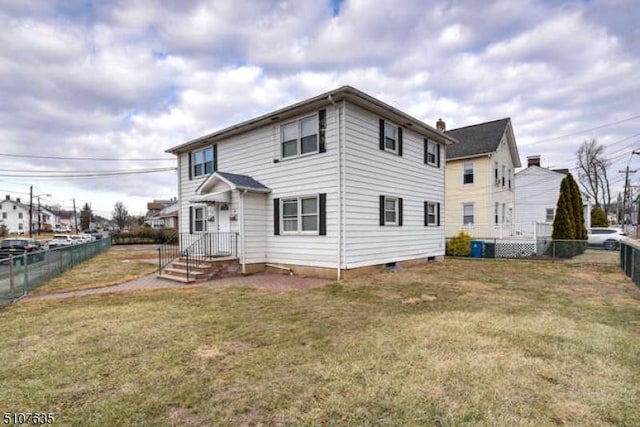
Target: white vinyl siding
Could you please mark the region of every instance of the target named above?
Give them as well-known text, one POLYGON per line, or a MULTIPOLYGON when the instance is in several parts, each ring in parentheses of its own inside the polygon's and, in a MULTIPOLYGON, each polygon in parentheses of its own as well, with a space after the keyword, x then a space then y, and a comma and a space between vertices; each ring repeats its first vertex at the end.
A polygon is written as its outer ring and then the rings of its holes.
MULTIPOLYGON (((267 263, 329 267, 335 267, 337 260, 338 201, 337 146, 337 116, 335 107, 327 106, 326 111, 326 127, 325 136, 326 152, 316 155, 288 158, 284 161, 273 162, 280 159, 281 143, 280 135, 281 123, 276 123, 216 142, 218 171, 248 175, 271 189, 268 194, 248 193, 245 197, 245 235, 247 263, 267 263), (327 236, 318 236, 318 232, 274 236, 273 217, 273 198, 285 199, 307 194, 314 195, 326 192, 326 220, 327 236)), ((189 233, 189 198, 194 196, 196 189, 207 177, 203 176, 189 180, 188 153, 182 153, 180 157, 180 232, 189 233)), ((240 212, 240 193, 234 190, 230 207, 231 212, 240 212)), ((240 233, 240 220, 231 221, 231 231, 240 233)), ((311 116, 307 113, 288 122, 311 116)))
POLYGON ((444 227, 424 227, 424 200, 439 202, 442 210, 444 206, 444 161, 438 169, 424 163, 424 135, 418 135, 408 128, 403 129, 403 156, 390 156, 381 151, 379 145, 379 117, 353 104, 347 103, 345 111, 345 136, 346 142, 344 158, 348 165, 345 169, 346 205, 344 256, 346 267, 350 268, 444 255, 444 227), (380 194, 403 199, 403 226, 380 227, 380 194))

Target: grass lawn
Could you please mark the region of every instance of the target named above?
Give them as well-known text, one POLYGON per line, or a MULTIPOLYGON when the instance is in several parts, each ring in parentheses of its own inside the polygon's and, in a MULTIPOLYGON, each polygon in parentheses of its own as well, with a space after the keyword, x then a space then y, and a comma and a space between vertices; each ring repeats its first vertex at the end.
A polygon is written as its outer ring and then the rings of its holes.
POLYGON ((38 288, 30 292, 30 295, 40 295, 98 288, 115 285, 146 275, 158 270, 157 260, 158 256, 157 249, 158 245, 117 245, 85 262, 78 264, 61 275, 50 280, 38 288))
POLYGON ((640 425, 640 291, 615 267, 575 267, 561 264, 447 259, 443 264, 428 264, 396 272, 381 273, 305 291, 274 292, 250 288, 221 288, 205 287, 110 294, 65 300, 20 302, 0 310, 0 400, 4 412, 54 411, 59 422, 77 425, 435 425, 439 426, 460 425, 640 425))

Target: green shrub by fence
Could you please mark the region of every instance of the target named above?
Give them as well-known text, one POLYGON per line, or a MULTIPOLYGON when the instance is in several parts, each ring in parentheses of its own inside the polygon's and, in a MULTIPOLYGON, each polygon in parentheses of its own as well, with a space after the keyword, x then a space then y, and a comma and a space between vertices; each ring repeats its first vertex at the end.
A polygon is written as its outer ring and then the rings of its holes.
POLYGON ((30 253, 8 259, 0 260, 0 307, 23 297, 50 279, 55 277, 72 267, 108 249, 111 245, 111 238, 105 238, 91 242, 30 253))

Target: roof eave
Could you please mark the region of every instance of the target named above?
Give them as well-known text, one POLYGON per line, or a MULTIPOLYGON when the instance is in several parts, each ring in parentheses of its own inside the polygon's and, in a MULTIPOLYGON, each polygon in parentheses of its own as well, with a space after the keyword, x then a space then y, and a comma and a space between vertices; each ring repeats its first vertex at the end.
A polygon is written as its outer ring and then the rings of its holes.
POLYGON ((189 150, 200 144, 204 144, 212 142, 267 125, 277 120, 282 120, 341 101, 345 99, 372 111, 381 116, 397 122, 423 135, 434 139, 447 145, 456 144, 457 140, 437 130, 431 126, 359 90, 347 85, 277 110, 189 141, 166 150, 165 152, 176 155, 189 150))

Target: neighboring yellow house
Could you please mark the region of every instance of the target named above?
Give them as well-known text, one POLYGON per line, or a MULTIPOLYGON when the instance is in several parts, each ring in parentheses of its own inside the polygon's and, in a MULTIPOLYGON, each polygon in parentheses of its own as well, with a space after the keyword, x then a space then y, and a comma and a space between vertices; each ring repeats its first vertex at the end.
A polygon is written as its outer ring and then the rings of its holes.
MULTIPOLYGON (((446 131, 447 135, 457 139, 460 143, 447 147, 446 158, 446 188, 445 195, 446 235, 450 237, 456 234, 463 229, 474 237, 517 237, 523 233, 513 223, 515 204, 515 169, 521 166, 517 147, 510 118, 498 120, 446 131)), ((444 129, 444 122, 439 125, 444 129)))

